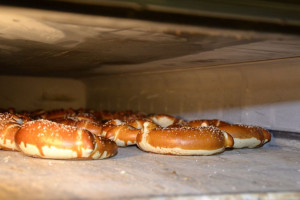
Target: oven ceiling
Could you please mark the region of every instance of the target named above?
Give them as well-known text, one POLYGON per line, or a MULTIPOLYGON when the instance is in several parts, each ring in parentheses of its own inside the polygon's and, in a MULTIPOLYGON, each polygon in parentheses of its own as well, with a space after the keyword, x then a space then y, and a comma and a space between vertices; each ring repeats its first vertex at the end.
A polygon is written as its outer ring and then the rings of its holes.
POLYGON ((220 67, 235 63, 294 57, 300 56, 300 39, 297 34, 242 30, 238 29, 202 26, 198 24, 187 25, 171 22, 162 22, 111 16, 91 15, 84 13, 74 13, 62 11, 55 11, 32 8, 0 6, 0 75, 56 76, 70 78, 126 73, 156 72, 203 67, 220 67))

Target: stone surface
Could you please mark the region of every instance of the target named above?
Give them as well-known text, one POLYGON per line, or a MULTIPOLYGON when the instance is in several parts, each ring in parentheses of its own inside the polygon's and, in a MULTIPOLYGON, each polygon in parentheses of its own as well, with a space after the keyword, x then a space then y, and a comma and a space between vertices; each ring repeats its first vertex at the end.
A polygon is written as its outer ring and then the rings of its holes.
POLYGON ((0 151, 0 199, 120 199, 168 197, 179 198, 204 198, 208 195, 217 199, 218 195, 230 194, 232 198, 254 199, 258 197, 264 198, 269 197, 280 199, 290 196, 295 199, 300 198, 300 134, 273 132, 272 141, 261 148, 255 149, 248 149, 230 150, 218 155, 210 156, 179 156, 161 155, 142 152, 136 147, 120 148, 118 155, 110 159, 90 161, 80 161, 50 160, 27 157, 17 152, 0 151))

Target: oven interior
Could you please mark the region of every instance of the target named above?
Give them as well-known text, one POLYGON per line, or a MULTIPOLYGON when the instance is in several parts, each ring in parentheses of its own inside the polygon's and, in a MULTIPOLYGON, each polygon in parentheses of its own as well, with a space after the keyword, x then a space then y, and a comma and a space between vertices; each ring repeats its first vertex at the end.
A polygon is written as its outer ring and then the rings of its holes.
POLYGON ((46 198, 81 199, 133 199, 207 199, 300 199, 300 116, 300 31, 299 5, 292 1, 286 4, 276 0, 266 6, 265 1, 258 1, 254 4, 241 5, 234 1, 227 3, 215 1, 211 3, 188 1, 186 4, 154 1, 52 1, 19 3, 6 1, 0 8, 0 108, 14 107, 17 111, 26 110, 67 108, 121 111, 126 110, 142 111, 146 113, 165 113, 189 120, 218 118, 229 122, 261 126, 271 131, 272 141, 258 149, 242 149, 227 151, 222 154, 211 156, 179 156, 161 155, 142 152, 136 146, 119 148, 118 155, 107 160, 91 161, 73 161, 49 160, 26 157, 15 152, 1 151, 0 166, 0 197, 4 199, 42 199, 46 198))

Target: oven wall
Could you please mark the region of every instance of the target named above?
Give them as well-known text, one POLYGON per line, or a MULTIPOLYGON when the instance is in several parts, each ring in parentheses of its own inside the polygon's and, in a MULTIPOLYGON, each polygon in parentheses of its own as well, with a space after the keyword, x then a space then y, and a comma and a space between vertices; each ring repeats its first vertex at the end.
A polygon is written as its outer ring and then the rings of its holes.
POLYGON ((275 60, 236 64, 214 67, 153 73, 149 72, 130 74, 109 75, 90 78, 84 80, 87 85, 87 107, 97 109, 120 110, 129 109, 143 111, 149 113, 166 113, 180 116, 189 120, 201 118, 218 118, 231 122, 258 125, 271 129, 295 131, 300 131, 300 58, 288 58, 275 60))
POLYGON ((259 125, 267 128, 300 132, 300 59, 296 58, 285 59, 219 66, 217 67, 180 70, 154 73, 150 72, 99 76, 80 80, 61 78, 24 77, 12 76, 0 76, 0 104, 2 108, 14 107, 18 110, 52 109, 63 108, 77 108, 84 107, 96 109, 121 110, 127 109, 143 111, 149 113, 166 113, 179 116, 189 120, 201 118, 217 118, 232 122, 259 125))
POLYGON ((19 111, 24 110, 28 110, 30 111, 38 109, 46 109, 71 108, 78 108, 85 107, 86 103, 86 89, 84 83, 80 81, 71 79, 61 78, 50 78, 32 77, 10 76, 0 76, 0 108, 6 108, 13 107, 19 111))

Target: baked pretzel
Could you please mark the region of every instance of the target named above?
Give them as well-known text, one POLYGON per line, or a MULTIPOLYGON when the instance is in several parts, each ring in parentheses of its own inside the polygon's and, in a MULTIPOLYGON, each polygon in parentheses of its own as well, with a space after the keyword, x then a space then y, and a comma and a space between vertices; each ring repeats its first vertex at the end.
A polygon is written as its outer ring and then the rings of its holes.
POLYGON ((116 118, 124 121, 133 120, 142 119, 146 117, 147 115, 145 113, 141 112, 136 112, 128 110, 126 111, 121 111, 116 113, 116 116, 119 118, 116 118))
POLYGON ((0 149, 9 150, 17 150, 17 148, 15 144, 15 135, 19 130, 21 126, 21 125, 15 122, 9 122, 5 123, 0 123, 0 149))
POLYGON ((23 114, 17 113, 14 115, 18 117, 18 121, 22 123, 21 124, 34 120, 30 117, 31 116, 27 114, 23 114))
POLYGON ((133 127, 120 120, 110 120, 103 125, 103 130, 101 136, 112 140, 115 141, 118 146, 123 147, 136 144, 136 137, 140 130, 133 127))
POLYGON ((150 122, 145 122, 141 131, 137 136, 137 144, 139 148, 145 151, 156 153, 164 154, 185 155, 210 155, 219 153, 223 152, 225 148, 229 148, 233 146, 234 142, 232 137, 227 133, 216 128, 211 126, 207 127, 202 127, 194 128, 190 127, 172 128, 163 128, 159 127, 155 124, 150 122))
POLYGON ((126 111, 114 112, 109 111, 105 110, 103 110, 101 111, 95 112, 94 115, 98 118, 96 119, 101 120, 105 122, 109 120, 118 119, 124 121, 138 119, 142 119, 146 117, 146 114, 141 112, 126 111))
POLYGON ((143 127, 144 122, 149 121, 148 119, 131 119, 133 120, 129 120, 125 121, 126 124, 131 126, 137 129, 142 129, 143 127))
POLYGON ((40 109, 30 112, 30 117, 34 119, 40 119, 43 117, 40 117, 44 114, 46 114, 46 111, 42 109, 40 109))
POLYGON ((231 125, 217 127, 231 135, 234 139, 234 144, 233 148, 254 148, 259 147, 268 142, 271 140, 271 134, 267 130, 260 127, 254 126, 244 125, 238 124, 235 124, 231 125))
POLYGON ((106 110, 100 110, 102 111, 98 111, 94 113, 95 117, 100 121, 105 122, 109 120, 114 119, 114 117, 113 113, 106 110))
POLYGON ((18 149, 26 155, 34 157, 56 159, 101 159, 111 157, 117 153, 117 145, 112 141, 95 135, 84 129, 78 128, 71 126, 65 125, 50 121, 41 119, 43 120, 39 120, 28 122, 22 125, 21 129, 16 133, 15 140, 18 149))
POLYGON ((62 124, 67 125, 74 126, 78 128, 82 128, 87 130, 96 135, 100 136, 102 132, 102 124, 93 121, 87 120, 79 119, 72 117, 68 117, 66 118, 62 118, 51 120, 52 121, 62 124))
POLYGON ((16 132, 20 129, 21 125, 23 122, 23 120, 17 116, 13 114, 9 113, 0 113, 0 149, 9 150, 17 150, 17 148, 15 144, 15 136, 16 132))
POLYGON ((230 124, 224 121, 223 121, 216 119, 212 119, 206 120, 208 119, 205 119, 201 120, 195 120, 187 122, 187 126, 193 127, 210 126, 220 127, 221 126, 230 125, 230 124))
POLYGON ((13 122, 15 122, 21 124, 23 123, 23 120, 19 117, 17 115, 6 112, 4 113, 0 113, 0 123, 13 122))
POLYGON ((151 115, 147 118, 149 119, 155 123, 156 124, 160 126, 165 128, 166 127, 174 126, 172 127, 180 126, 184 124, 184 121, 170 115, 162 114, 158 114, 156 115, 151 115))
POLYGON ((110 120, 106 122, 103 124, 103 128, 102 133, 104 134, 110 129, 115 126, 122 125, 123 125, 126 123, 122 121, 117 119, 112 119, 114 120, 110 120))
POLYGON ((117 145, 123 147, 136 144, 136 137, 140 130, 133 127, 125 124, 126 125, 118 125, 113 127, 107 131, 105 135, 101 135, 116 142, 117 145))
POLYGON ((72 117, 77 119, 80 120, 88 120, 94 122, 99 122, 99 120, 97 120, 97 119, 93 114, 89 113, 79 113, 74 116, 72 117))
POLYGON ((39 118, 44 119, 51 120, 60 118, 64 118, 68 117, 75 116, 76 112, 72 109, 63 110, 65 109, 58 109, 60 110, 55 110, 49 111, 45 113, 41 114, 39 118))

